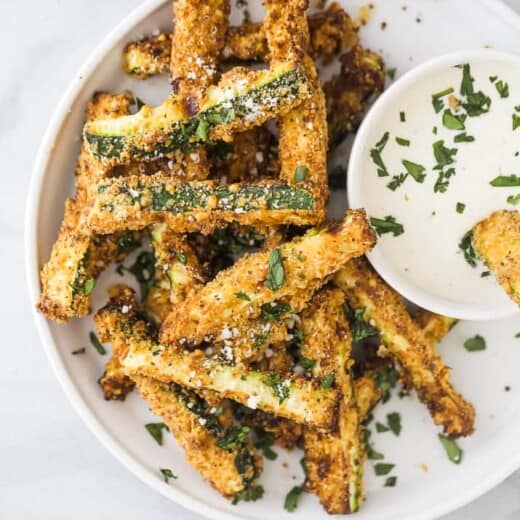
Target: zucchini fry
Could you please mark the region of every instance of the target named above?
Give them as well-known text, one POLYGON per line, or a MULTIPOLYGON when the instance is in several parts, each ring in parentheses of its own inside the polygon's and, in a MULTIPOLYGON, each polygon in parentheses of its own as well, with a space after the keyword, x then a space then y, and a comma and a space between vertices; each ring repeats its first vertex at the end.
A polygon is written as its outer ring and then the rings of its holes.
POLYGON ((446 433, 454 437, 469 435, 473 430, 475 412, 471 404, 465 401, 451 384, 449 370, 444 364, 440 356, 426 338, 422 330, 412 319, 403 305, 402 298, 381 279, 363 257, 350 262, 335 274, 334 281, 345 293, 350 306, 355 309, 364 309, 364 317, 366 321, 373 320, 381 335, 382 342, 392 357, 401 364, 410 378, 420 400, 426 404, 435 424, 442 425, 446 433))
POLYGON ((127 289, 123 297, 112 298, 106 306, 98 312, 95 319, 98 329, 104 332, 99 336, 102 341, 111 342, 114 354, 119 360, 126 374, 133 379, 137 375, 149 377, 165 383, 175 383, 194 390, 205 389, 219 392, 221 398, 230 398, 240 403, 258 408, 306 424, 327 428, 334 423, 338 394, 336 390, 320 388, 315 381, 309 381, 301 377, 289 377, 282 379, 279 374, 272 374, 249 370, 223 363, 206 356, 199 350, 189 353, 179 352, 175 349, 163 346, 154 340, 151 328, 141 317, 133 291, 127 289))
POLYGON ((458 321, 457 319, 441 315, 422 309, 418 312, 414 313, 413 318, 416 323, 421 327, 426 339, 433 348, 437 345, 456 324, 458 321))
POLYGON ((126 375, 121 366, 117 357, 111 356, 109 360, 105 363, 104 372, 98 382, 102 389, 105 400, 117 400, 124 401, 126 397, 135 387, 135 382, 126 375))
POLYGON ((495 212, 477 224, 473 229, 473 241, 475 250, 513 301, 520 306, 520 212, 503 210, 495 212))
POLYGON ((163 384, 150 378, 134 375, 134 379, 141 395, 149 404, 153 413, 161 417, 185 452, 188 463, 198 471, 204 479, 208 480, 217 491, 227 498, 231 498, 247 489, 254 487, 262 469, 262 458, 249 439, 241 439, 241 435, 248 430, 241 427, 225 427, 219 422, 218 411, 210 406, 194 392, 183 388, 175 384, 163 384))
POLYGON ((205 337, 217 336, 224 327, 240 327, 244 321, 258 317, 264 312, 276 310, 281 315, 287 312, 298 312, 310 298, 312 292, 325 283, 326 279, 350 259, 359 256, 372 247, 375 242, 374 232, 368 224, 364 210, 348 211, 344 220, 319 230, 311 230, 301 237, 284 244, 270 253, 266 252, 245 255, 230 268, 219 273, 215 279, 189 298, 167 317, 161 329, 161 341, 167 344, 196 345, 201 343, 205 337), (270 272, 269 265, 271 255, 278 256, 285 272, 281 286, 275 291, 265 284, 270 272), (248 299, 237 297, 238 291, 246 294, 248 299))
POLYGON ((367 108, 384 89, 385 81, 385 68, 382 58, 374 52, 364 49, 359 45, 354 45, 349 51, 342 55, 340 72, 322 85, 325 94, 329 139, 329 148, 333 148, 341 142, 347 134, 353 132, 359 124, 367 108))
MULTIPOLYGON (((42 291, 36 308, 48 318, 60 322, 66 322, 69 318, 83 316, 89 313, 90 295, 97 277, 109 263, 121 260, 140 243, 140 234, 133 231, 124 231, 111 235, 91 237, 84 226, 88 213, 93 191, 92 187, 99 179, 108 175, 109 169, 90 155, 84 142, 78 158, 76 170, 76 195, 65 202, 65 213, 58 237, 52 249, 50 259, 43 267, 40 275, 42 291)), ((94 95, 87 107, 87 121, 102 117, 109 118, 117 118, 127 113, 131 103, 129 95, 113 95, 102 91, 94 95)))
POLYGON ((377 383, 375 371, 368 371, 354 379, 354 393, 356 401, 356 406, 358 413, 361 424, 368 416, 373 407, 378 403, 383 396, 383 392, 379 387, 377 383))
POLYGON ((137 176, 109 179, 99 184, 98 193, 89 216, 89 226, 93 232, 103 234, 111 233, 124 229, 141 229, 152 224, 163 222, 176 233, 200 231, 206 234, 227 223, 236 222, 243 225, 271 224, 285 224, 290 223, 302 225, 317 223, 317 217, 315 213, 316 202, 309 183, 303 182, 293 186, 286 185, 277 180, 268 180, 250 184, 240 183, 222 186, 216 181, 194 181, 184 183, 162 174, 147 177, 137 176))
MULTIPOLYGON (((337 3, 333 2, 324 11, 308 16, 308 20, 310 32, 310 46, 309 53, 316 58, 320 57, 327 63, 337 54, 352 47, 358 40, 358 35, 349 16, 337 3)), ((123 69, 129 74, 142 79, 169 71, 172 45, 171 34, 162 33, 156 36, 150 36, 138 41, 127 44, 123 52, 123 69)), ((225 44, 223 49, 222 56, 225 60, 250 62, 266 60, 268 52, 267 43, 262 23, 257 23, 246 21, 241 26, 228 28, 225 37, 225 44)), ((198 25, 196 33, 204 34, 198 25)), ((211 30, 207 30, 206 34, 211 34, 211 30)), ((193 53, 199 54, 196 48, 193 53)))
POLYGON ((326 289, 317 294, 310 306, 305 309, 302 314, 303 340, 300 349, 301 355, 316 362, 312 369, 313 377, 321 379, 322 383, 335 386, 341 393, 338 415, 338 431, 330 432, 305 427, 303 437, 304 457, 306 472, 306 489, 317 495, 327 512, 331 514, 342 514, 354 512, 358 509, 363 499, 363 482, 364 442, 360 425, 360 417, 356 404, 350 368, 354 361, 350 359, 351 339, 348 322, 343 309, 345 297, 340 289, 326 289))
POLYGON ((312 58, 306 53, 309 47, 309 32, 305 12, 308 5, 308 0, 265 0, 267 15, 264 23, 269 49, 269 60, 272 67, 282 66, 287 61, 300 64, 309 79, 309 87, 310 95, 298 105, 278 118, 279 132, 279 146, 280 178, 290 184, 305 179, 312 182, 316 201, 316 211, 325 219, 325 207, 328 197, 327 173, 326 169, 328 141, 325 100, 318 74, 312 58))
POLYGON ((107 165, 126 164, 133 160, 158 159, 169 155, 176 150, 197 146, 215 140, 231 141, 234 133, 243 132, 287 112, 309 96, 309 82, 305 73, 291 63, 282 63, 268 70, 251 71, 241 68, 236 68, 223 75, 218 85, 209 87, 199 104, 199 111, 189 117, 185 116, 183 105, 173 93, 162 105, 155 108, 145 106, 136 114, 115 119, 105 119, 89 122, 85 125, 84 134, 93 155, 107 165))

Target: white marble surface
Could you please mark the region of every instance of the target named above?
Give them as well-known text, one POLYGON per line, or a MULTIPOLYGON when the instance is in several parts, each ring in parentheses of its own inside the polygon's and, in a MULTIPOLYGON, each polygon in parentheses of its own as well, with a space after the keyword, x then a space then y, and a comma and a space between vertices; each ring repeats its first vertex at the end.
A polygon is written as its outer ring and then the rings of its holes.
MULTIPOLYGON (((30 1, 0 0, 0 44, 3 51, 3 64, 0 79, 0 151, 5 189, 0 190, 0 234, 3 296, 0 300, 0 318, 2 334, 2 364, 0 368, 0 518, 32 520, 58 519, 112 519, 114 515, 130 520, 146 517, 151 520, 179 518, 193 520, 200 518, 161 497, 135 478, 101 446, 80 420, 66 399, 44 356, 29 310, 23 263, 23 218, 26 194, 35 152, 53 109, 80 62, 85 59, 93 47, 127 11, 139 4, 141 0, 56 0, 30 1)), ((447 516, 444 520, 510 520, 520 518, 520 471, 469 506, 447 516)), ((520 0, 508 0, 510 4, 520 11, 520 0)))

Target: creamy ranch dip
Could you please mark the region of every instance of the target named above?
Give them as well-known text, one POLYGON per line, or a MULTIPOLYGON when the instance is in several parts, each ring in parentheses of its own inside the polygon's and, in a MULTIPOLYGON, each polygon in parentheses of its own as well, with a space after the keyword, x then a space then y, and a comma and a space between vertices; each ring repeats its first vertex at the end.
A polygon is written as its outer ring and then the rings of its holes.
POLYGON ((468 232, 475 223, 499 208, 520 209, 520 70, 507 63, 489 60, 443 68, 423 77, 387 102, 378 129, 373 125, 362 151, 363 174, 359 176, 356 203, 366 208, 380 237, 374 254, 383 255, 389 268, 409 284, 438 297, 460 303, 503 305, 507 297, 484 265, 473 259, 468 232))

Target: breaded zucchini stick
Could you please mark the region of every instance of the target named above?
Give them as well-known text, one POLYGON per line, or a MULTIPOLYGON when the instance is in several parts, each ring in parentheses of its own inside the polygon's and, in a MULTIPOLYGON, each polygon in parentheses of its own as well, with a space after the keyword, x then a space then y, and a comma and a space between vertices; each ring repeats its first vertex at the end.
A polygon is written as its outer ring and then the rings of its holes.
POLYGON ((476 251, 513 301, 520 306, 520 211, 500 210, 495 212, 477 224, 473 229, 473 242, 476 251))
POLYGON ((316 211, 325 219, 325 208, 328 196, 327 170, 326 172, 328 140, 325 100, 316 68, 312 59, 307 53, 309 46, 309 32, 305 13, 309 0, 265 0, 267 14, 264 23, 269 49, 269 60, 272 68, 289 61, 300 65, 309 79, 310 96, 305 99, 298 105, 278 118, 279 134, 279 146, 280 178, 290 184, 306 179, 312 182, 316 200, 316 211))
MULTIPOLYGON (((140 234, 133 231, 122 231, 118 234, 91 237, 84 225, 88 214, 94 186, 97 182, 108 174, 109 168, 93 158, 89 153, 84 142, 78 158, 76 170, 76 195, 66 200, 64 217, 57 240, 53 246, 49 260, 43 267, 40 275, 42 291, 36 308, 48 318, 60 322, 66 322, 69 318, 83 316, 89 313, 90 294, 94 286, 96 278, 109 263, 121 260, 140 243, 140 234)), ((127 94, 114 95, 103 92, 97 92, 87 106, 87 121, 99 118, 116 118, 128 113, 131 101, 127 94)))
POLYGON ((309 97, 309 81, 305 73, 292 63, 281 63, 267 70, 253 71, 237 67, 223 75, 218 85, 209 87, 199 103, 198 112, 186 117, 183 103, 173 94, 161 105, 155 108, 146 105, 136 114, 115 119, 105 119, 89 122, 85 125, 84 134, 93 155, 107 165, 127 164, 131 161, 157 159, 170 155, 174 151, 202 145, 215 140, 231 141, 234 134, 245 131, 283 114, 309 97))
POLYGON ((249 488, 255 487, 256 481, 262 470, 262 458, 249 439, 236 440, 240 427, 226 429, 220 424, 217 412, 194 392, 173 384, 164 384, 150 378, 134 375, 134 379, 141 395, 149 404, 153 413, 161 417, 185 452, 188 463, 198 471, 204 479, 209 481, 214 488, 225 497, 231 498, 249 488))
MULTIPOLYGON (((262 459, 249 440, 236 435, 238 430, 233 428, 217 409, 213 408, 194 392, 181 387, 175 383, 169 384, 161 383, 153 379, 134 374, 130 382, 136 385, 141 395, 149 404, 153 413, 161 416, 171 432, 184 450, 189 463, 224 496, 230 498, 250 487, 254 487, 262 469, 262 459)), ((111 305, 127 309, 126 315, 135 321, 140 319, 134 293, 123 285, 111 291, 111 305)), ((103 342, 112 342, 113 331, 111 327, 112 322, 99 313, 95 318, 98 335, 103 342)), ((120 346, 116 341, 113 345, 114 353, 113 357, 114 363, 119 364, 121 351, 120 346)), ((141 333, 148 334, 151 330, 141 321, 141 333)))
POLYGON ((92 232, 104 234, 124 229, 141 229, 155 223, 163 222, 176 233, 198 231, 207 234, 218 227, 234 222, 244 225, 258 225, 289 224, 307 225, 317 223, 316 202, 310 183, 304 182, 289 186, 277 180, 267 180, 254 183, 240 183, 222 186, 216 181, 194 181, 186 183, 162 174, 147 177, 137 176, 108 179, 99 184, 98 193, 89 216, 89 225, 92 232))
POLYGON ((315 290, 325 283, 326 279, 350 259, 362 254, 375 244, 375 235, 368 224, 364 210, 347 211, 344 220, 319 230, 311 230, 301 237, 284 244, 270 252, 262 252, 246 255, 240 259, 230 268, 219 273, 214 280, 189 298, 166 318, 161 331, 161 340, 165 343, 175 343, 191 345, 200 344, 204 338, 218 335, 223 327, 240 327, 246 320, 256 318, 271 305, 287 312, 299 312, 315 290), (279 286, 273 286, 268 280, 277 269, 279 286), (239 292, 244 293, 248 299, 237 296, 239 292), (280 277, 280 265, 284 267, 280 277), (276 265, 269 267, 275 259, 276 265))
MULTIPOLYGON (((314 58, 322 57, 325 62, 329 62, 333 56, 351 47, 358 42, 358 35, 349 16, 337 3, 333 2, 323 11, 308 16, 308 20, 310 32, 310 53, 314 58)), ((127 44, 123 52, 123 68, 127 73, 142 79, 169 71, 172 43, 170 34, 162 33, 156 36, 150 36, 138 41, 127 44)), ((222 57, 226 60, 261 61, 266 59, 268 52, 267 43, 262 23, 257 23, 246 21, 241 26, 228 28, 225 37, 225 43, 222 57)), ((198 25, 196 32, 202 34, 202 29, 198 25)), ((206 30, 207 34, 211 34, 211 30, 206 30)))
POLYGON ((457 319, 441 315, 422 309, 413 315, 414 321, 421 327, 426 339, 430 342, 431 346, 434 347, 438 344, 456 324, 458 321, 457 319))
MULTIPOLYGON (((204 93, 208 86, 216 82, 218 73, 218 62, 221 51, 224 45, 230 9, 229 0, 178 0, 173 2, 174 26, 172 38, 172 49, 170 61, 170 73, 173 90, 182 106, 185 116, 189 117, 198 112, 200 102, 204 93)), ((200 147, 196 152, 185 155, 186 167, 190 172, 195 172, 198 179, 208 178, 210 167, 205 147, 200 147)))
POLYGON ((383 90, 385 83, 385 68, 382 58, 377 54, 363 48, 359 45, 354 45, 350 50, 341 56, 341 68, 339 73, 323 84, 323 89, 325 94, 329 138, 329 147, 332 148, 341 142, 346 135, 356 129, 360 122, 366 109, 383 90))
POLYGON ((383 394, 377 383, 375 371, 368 371, 354 379, 354 393, 356 402, 356 406, 358 413, 360 422, 363 422, 367 417, 372 409, 379 401, 382 398, 383 394))
POLYGON ((114 354, 120 361, 121 365, 128 376, 132 378, 138 375, 154 378, 165 383, 176 383, 187 388, 212 390, 219 393, 221 398, 230 398, 240 403, 261 409, 306 424, 327 428, 334 424, 338 394, 335 389, 320 388, 315 381, 309 381, 301 377, 287 377, 282 379, 279 374, 272 374, 249 370, 223 363, 205 355, 199 350, 189 353, 181 352, 160 344, 154 339, 150 327, 141 317, 133 291, 127 289, 124 294, 111 299, 107 305, 96 314, 96 323, 103 341, 111 342, 114 354))
POLYGON ((449 370, 444 364, 439 354, 426 338, 422 330, 412 319, 404 307, 401 296, 388 286, 369 265, 366 259, 362 258, 350 262, 337 272, 334 278, 335 283, 344 291, 350 306, 355 309, 364 309, 364 320, 373 320, 381 335, 381 340, 388 351, 405 370, 418 394, 420 400, 426 404, 435 423, 443 426, 446 433, 454 437, 469 435, 473 430, 475 412, 471 404, 465 401, 451 384, 449 370))
POLYGON ((304 457, 306 472, 306 489, 317 495, 327 512, 331 514, 342 514, 354 512, 358 509, 363 499, 363 485, 362 481, 364 457, 364 441, 360 424, 360 416, 357 409, 350 368, 354 361, 350 359, 351 347, 351 339, 348 322, 344 312, 344 294, 339 289, 326 289, 319 292, 314 298, 312 303, 302 312, 302 324, 303 338, 300 350, 302 356, 315 362, 312 372, 314 377, 320 379, 323 385, 335 386, 341 392, 341 397, 338 411, 338 430, 330 433, 313 428, 305 428, 303 437, 304 457))

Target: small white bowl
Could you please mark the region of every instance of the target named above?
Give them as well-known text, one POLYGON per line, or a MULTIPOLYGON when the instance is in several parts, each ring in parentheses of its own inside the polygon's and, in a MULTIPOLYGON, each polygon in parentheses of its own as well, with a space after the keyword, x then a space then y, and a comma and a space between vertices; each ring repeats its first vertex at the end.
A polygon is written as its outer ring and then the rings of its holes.
MULTIPOLYGON (((440 120, 440 113, 435 116, 430 101, 422 103, 421 86, 428 82, 431 94, 435 93, 441 75, 457 65, 465 63, 474 64, 492 62, 500 66, 506 64, 514 70, 520 70, 520 56, 488 49, 481 49, 447 54, 431 60, 411 70, 390 86, 374 104, 364 119, 355 139, 349 161, 347 183, 348 203, 350 208, 365 207, 368 213, 378 217, 389 214, 383 212, 403 195, 402 207, 409 206, 409 212, 404 215, 401 208, 401 217, 408 220, 413 233, 429 234, 428 226, 436 225, 449 217, 454 226, 460 226, 462 216, 457 214, 450 185, 446 193, 436 194, 426 184, 431 181, 432 171, 425 184, 418 184, 410 178, 394 193, 385 186, 390 177, 378 178, 375 169, 368 171, 369 151, 388 128, 387 124, 399 129, 398 124, 399 112, 405 110, 407 103, 413 105, 412 117, 417 116, 417 109, 424 110, 425 122, 436 117, 440 120), (438 213, 432 210, 437 203, 446 206, 448 200, 453 216, 445 212, 435 221, 431 220, 429 224, 424 220, 424 230, 414 225, 430 211, 432 216, 438 213), (414 203, 408 203, 407 189, 414 192, 414 203), (420 98, 420 102, 411 95, 411 89, 420 98)), ((506 295, 491 276, 485 281, 495 285, 487 287, 494 300, 483 294, 473 301, 464 301, 451 294, 452 298, 440 294, 449 290, 439 290, 436 295, 435 283, 429 281, 422 286, 420 268, 414 270, 415 280, 394 259, 401 254, 401 258, 429 254, 428 258, 433 258, 431 251, 415 250, 411 256, 412 248, 406 248, 406 242, 401 241, 402 253, 394 247, 399 242, 389 245, 383 241, 397 238, 384 236, 379 238, 379 242, 371 253, 367 255, 373 266, 388 283, 410 301, 433 312, 468 320, 486 320, 507 317, 518 312, 518 308, 506 295), (390 256, 393 248, 394 260, 390 256)), ((477 189, 473 188, 475 198, 463 217, 466 223, 471 219, 468 229, 475 223, 487 215, 495 202, 490 204, 485 195, 477 189)), ((432 127, 429 122, 415 127, 414 132, 404 136, 411 137, 412 147, 399 149, 393 156, 410 154, 415 138, 421 153, 427 149, 420 144, 426 132, 432 142, 440 137, 432 134, 432 127)), ((443 236, 432 235, 429 241, 438 241, 434 248, 438 253, 439 261, 445 261, 445 251, 442 247, 443 236)), ((489 160, 489 150, 478 141, 478 135, 471 153, 486 154, 489 160)), ((471 172, 461 167, 462 173, 452 178, 457 182, 464 175, 472 181, 471 172)), ((492 83, 486 78, 485 90, 498 96, 492 83)), ((506 192, 500 188, 491 188, 498 191, 492 195, 500 194, 505 204, 506 192)), ((514 88, 507 102, 517 101, 514 88)), ((453 254, 454 262, 459 262, 456 267, 463 272, 459 259, 453 254)), ((424 157, 424 164, 428 163, 433 156, 430 148, 430 158, 424 157)), ((393 147, 394 133, 387 144, 393 147)), ((490 172, 491 178, 498 175, 498 170, 490 172)), ((462 195, 459 183, 459 195, 468 196, 465 189, 462 195)), ((456 280, 449 281, 449 275, 445 282, 456 284, 456 280)), ((405 125, 399 128, 406 134, 405 125)), ((446 134, 446 130, 441 127, 441 132, 446 134)), ((445 283, 442 278, 438 283, 445 283)))

